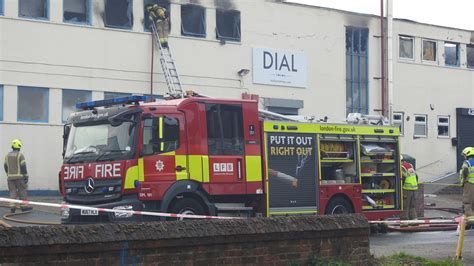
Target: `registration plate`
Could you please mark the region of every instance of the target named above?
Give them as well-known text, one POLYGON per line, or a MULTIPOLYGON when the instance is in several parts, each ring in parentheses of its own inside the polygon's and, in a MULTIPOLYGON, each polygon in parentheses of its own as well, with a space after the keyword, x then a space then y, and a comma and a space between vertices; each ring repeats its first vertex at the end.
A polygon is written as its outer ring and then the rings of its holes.
POLYGON ((81 215, 86 216, 97 216, 98 214, 98 210, 97 210, 81 209, 81 215))

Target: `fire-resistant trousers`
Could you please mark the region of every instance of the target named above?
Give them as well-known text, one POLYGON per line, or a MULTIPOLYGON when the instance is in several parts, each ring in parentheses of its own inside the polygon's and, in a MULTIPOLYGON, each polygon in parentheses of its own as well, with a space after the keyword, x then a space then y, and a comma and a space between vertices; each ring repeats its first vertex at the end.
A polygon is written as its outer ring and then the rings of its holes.
POLYGON ((163 43, 167 43, 168 39, 169 31, 170 31, 169 22, 165 20, 158 20, 156 23, 158 34, 160 38, 160 42, 163 43))
POLYGON ((464 211, 466 216, 474 216, 474 212, 473 208, 474 204, 474 184, 470 183, 466 183, 464 184, 463 195, 463 203, 464 211))
MULTIPOLYGON (((8 180, 8 184, 9 194, 11 199, 17 199, 18 195, 20 200, 27 200, 27 184, 25 184, 23 177, 22 179, 12 180, 8 180)), ((15 208, 17 204, 13 203, 9 204, 11 208, 15 208)), ((19 206, 23 208, 27 207, 27 205, 22 204, 19 206)))
POLYGON ((417 218, 416 206, 416 202, 415 197, 416 191, 414 190, 403 190, 403 211, 400 217, 403 221, 408 219, 412 220, 417 218))

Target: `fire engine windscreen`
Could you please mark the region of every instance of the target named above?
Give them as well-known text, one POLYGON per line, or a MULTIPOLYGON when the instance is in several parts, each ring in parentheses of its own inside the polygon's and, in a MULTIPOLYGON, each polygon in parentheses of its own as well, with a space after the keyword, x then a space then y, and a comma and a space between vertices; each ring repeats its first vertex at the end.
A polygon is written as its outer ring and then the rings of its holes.
POLYGON ((68 140, 65 155, 65 162, 70 163, 118 159, 129 159, 133 154, 135 143, 137 127, 135 122, 132 120, 123 122, 116 126, 112 126, 106 119, 103 123, 86 125, 72 126, 68 140))

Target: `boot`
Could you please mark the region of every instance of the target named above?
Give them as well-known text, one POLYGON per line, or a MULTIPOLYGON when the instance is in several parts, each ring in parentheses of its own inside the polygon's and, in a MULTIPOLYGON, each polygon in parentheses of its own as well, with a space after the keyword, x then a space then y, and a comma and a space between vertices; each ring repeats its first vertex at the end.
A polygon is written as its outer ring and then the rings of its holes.
POLYGON ((16 208, 11 208, 10 213, 15 213, 16 212, 16 208))
POLYGON ((26 207, 21 207, 22 212, 30 211, 34 208, 28 206, 26 207))

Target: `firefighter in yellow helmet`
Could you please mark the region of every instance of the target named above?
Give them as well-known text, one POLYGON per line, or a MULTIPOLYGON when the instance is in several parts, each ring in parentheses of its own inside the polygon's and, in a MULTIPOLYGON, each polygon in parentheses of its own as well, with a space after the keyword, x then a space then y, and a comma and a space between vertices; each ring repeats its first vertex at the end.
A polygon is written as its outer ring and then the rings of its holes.
POLYGON ((411 219, 409 220, 417 219, 416 204, 415 195, 418 188, 418 177, 416 173, 412 164, 408 162, 401 156, 402 166, 402 171, 403 193, 403 211, 400 217, 403 220, 411 219))
POLYGON ((465 160, 462 165, 459 178, 461 183, 463 187, 463 208, 466 216, 474 216, 473 204, 474 206, 474 147, 466 147, 462 152, 463 157, 464 156, 465 160))
MULTIPOLYGON (((8 153, 5 157, 4 166, 5 171, 7 175, 7 179, 10 198, 16 199, 18 195, 20 200, 27 200, 27 190, 28 176, 25 158, 23 154, 19 151, 22 147, 22 142, 18 139, 14 139, 11 144, 12 151, 8 153)), ((32 209, 32 208, 25 204, 20 204, 21 211, 28 211, 32 209)), ((16 210, 16 203, 10 203, 11 212, 14 213, 16 210)))
POLYGON ((167 48, 168 48, 168 37, 170 29, 169 20, 166 9, 156 4, 147 4, 145 7, 146 12, 150 21, 150 23, 155 23, 158 33, 162 47, 167 48))

